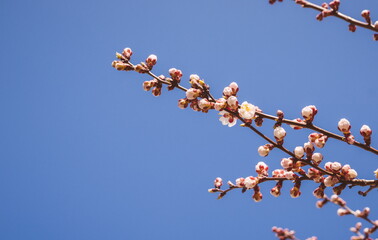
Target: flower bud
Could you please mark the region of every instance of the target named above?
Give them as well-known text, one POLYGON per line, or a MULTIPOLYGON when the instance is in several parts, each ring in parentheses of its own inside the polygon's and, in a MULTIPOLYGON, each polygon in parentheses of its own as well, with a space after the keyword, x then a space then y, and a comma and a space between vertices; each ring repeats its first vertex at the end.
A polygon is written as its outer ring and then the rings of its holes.
POLYGON ((156 86, 158 87, 155 87, 152 91, 153 96, 158 97, 156 96, 160 96, 162 91, 162 87, 160 86, 156 86))
POLYGON ((216 103, 214 105, 215 110, 220 111, 224 109, 227 105, 227 100, 223 98, 219 98, 221 99, 216 100, 216 103))
POLYGON ((351 214, 349 210, 341 208, 340 207, 337 211, 337 215, 342 216, 349 214, 351 214))
POLYGON ((324 180, 324 184, 326 187, 330 187, 335 185, 335 184, 339 182, 339 181, 336 177, 330 176, 326 177, 324 180))
POLYGON ((338 122, 338 129, 345 134, 351 133, 350 132, 351 126, 349 121, 347 119, 343 118, 338 122))
POLYGON ((372 133, 372 131, 369 126, 365 125, 363 125, 360 130, 360 134, 365 138, 370 137, 372 133))
POLYGON ((185 99, 179 99, 178 102, 178 106, 180 109, 184 109, 187 108, 187 107, 189 103, 188 99, 184 98, 185 99))
POLYGON ((210 103, 207 99, 203 98, 204 99, 201 99, 198 103, 199 108, 205 111, 208 111, 211 107, 212 106, 211 101, 210 103))
POLYGON ((245 179, 243 178, 239 178, 237 179, 236 180, 236 186, 239 187, 244 187, 245 186, 244 183, 245 179))
POLYGON ((370 11, 368 10, 363 10, 361 13, 361 15, 364 19, 365 17, 366 22, 370 24, 371 22, 370 15, 370 11))
POLYGON ((147 65, 151 70, 152 68, 156 63, 157 61, 157 56, 153 54, 149 55, 145 62, 146 62, 147 65))
POLYGON ((200 96, 201 92, 199 89, 191 88, 189 88, 186 92, 186 96, 188 100, 193 100, 200 96))
POLYGON ((325 164, 325 168, 327 171, 331 171, 336 173, 337 172, 341 169, 341 164, 338 162, 328 162, 325 164))
POLYGON ((320 164, 320 163, 323 159, 323 155, 320 153, 314 153, 311 158, 313 162, 317 165, 320 164))
POLYGON ((349 144, 354 144, 355 143, 355 139, 353 135, 349 135, 346 139, 346 142, 349 144))
POLYGON ((247 176, 244 180, 244 184, 247 189, 251 189, 255 187, 258 183, 258 178, 250 176, 248 178, 247 176))
MULTIPOLYGON (((298 130, 304 128, 296 125, 291 125, 289 126, 295 130, 298 130)), ((298 123, 304 123, 304 121, 302 119, 298 118, 296 119, 291 120, 298 123)))
POLYGON ((294 149, 294 153, 296 158, 301 159, 304 155, 304 148, 300 146, 298 146, 294 149))
POLYGON ((300 182, 296 182, 294 186, 290 191, 290 195, 292 198, 296 198, 300 196, 301 195, 300 188, 300 182))
POLYGON ((223 184, 222 178, 218 177, 214 180, 214 187, 216 188, 220 188, 223 184))
POLYGON ((309 105, 311 106, 307 106, 302 109, 302 115, 305 120, 309 122, 313 122, 312 121, 314 117, 317 113, 317 110, 315 106, 313 105, 309 105))
POLYGON ((284 175, 286 179, 287 178, 289 180, 294 180, 299 177, 297 176, 299 175, 297 175, 292 171, 285 171, 284 175))
POLYGON ((285 170, 281 169, 277 169, 273 171, 272 172, 272 177, 280 178, 284 178, 285 176, 285 170))
POLYGON ((227 100, 227 102, 228 106, 232 109, 237 109, 238 107, 238 99, 234 96, 230 96, 227 100))
POLYGON ((259 175, 260 177, 260 175, 263 176, 268 176, 268 172, 267 172, 269 168, 268 169, 268 165, 263 162, 258 162, 256 166, 255 165, 255 170, 259 175))
POLYGON ((223 91, 223 95, 227 97, 231 96, 233 92, 232 88, 228 87, 225 87, 223 91))
POLYGON ((269 147, 265 145, 261 146, 258 148, 258 151, 259 155, 263 157, 268 156, 268 155, 270 151, 269 147))
POLYGON ((236 82, 232 82, 232 84, 231 82, 229 86, 232 90, 232 95, 235 95, 236 97, 236 95, 239 90, 238 84, 236 82))
POLYGON ((313 195, 317 198, 320 199, 324 197, 324 189, 323 187, 319 187, 317 188, 313 191, 313 195))
POLYGON ((255 202, 260 202, 262 200, 263 196, 261 192, 259 191, 255 191, 252 197, 255 202))
POLYGON ((171 68, 170 70, 169 68, 169 73, 173 80, 179 82, 180 82, 181 78, 183 74, 182 74, 181 70, 179 70, 175 68, 171 68))
POLYGON ((131 56, 133 53, 131 49, 129 48, 125 48, 122 53, 123 56, 128 60, 130 60, 131 56))
POLYGON ((281 166, 285 169, 288 170, 286 169, 291 169, 293 166, 293 161, 291 159, 287 158, 282 158, 281 162, 281 166))
POLYGON ((356 25, 351 23, 350 25, 349 23, 349 31, 354 32, 356 31, 356 25))
POLYGON ((286 136, 286 132, 285 129, 280 126, 279 126, 275 128, 274 131, 274 135, 277 141, 279 141, 284 140, 282 139, 286 136))

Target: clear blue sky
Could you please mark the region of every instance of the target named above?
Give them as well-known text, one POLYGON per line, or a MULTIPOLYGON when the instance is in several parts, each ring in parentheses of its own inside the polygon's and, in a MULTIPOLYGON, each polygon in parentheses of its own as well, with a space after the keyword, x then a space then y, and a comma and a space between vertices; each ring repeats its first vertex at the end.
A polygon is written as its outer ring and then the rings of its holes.
MULTIPOLYGON (((232 192, 221 200, 216 200, 216 195, 207 193, 215 177, 232 180, 254 174, 254 166, 258 161, 265 160, 272 170, 278 168, 282 153, 274 151, 266 160, 257 155, 257 147, 266 143, 244 128, 222 126, 215 112, 204 114, 177 108, 177 100, 183 96, 181 91, 167 92, 157 99, 141 89, 142 82, 151 78, 135 73, 118 72, 111 68, 114 52, 130 46, 134 51, 134 62, 143 61, 151 52, 158 56, 157 74, 166 74, 171 66, 181 69, 186 80, 191 73, 199 74, 210 84, 214 95, 219 97, 224 87, 234 80, 240 85, 239 100, 249 100, 269 114, 282 109, 288 118, 298 118, 302 107, 313 104, 319 108, 316 124, 335 132, 338 120, 344 116, 350 120, 357 139, 361 140, 357 131, 365 123, 373 129, 373 145, 378 146, 378 123, 377 42, 372 41, 372 33, 362 28, 351 34, 345 22, 331 18, 319 22, 315 20, 316 12, 296 6, 291 0, 270 6, 267 0, 209 1, 160 1, 152 0, 130 1, 51 1, 1 0, 0 5, 1 50, 0 59, 0 187, 0 240, 70 240, 219 239, 275 239, 270 229, 275 225, 295 229, 300 240, 315 235, 322 239, 349 239, 349 228, 357 221, 352 216, 338 217, 335 206, 330 205, 320 210, 315 207, 316 199, 311 195, 316 185, 306 182, 302 187, 302 197, 293 200, 289 195, 290 184, 285 184, 282 196, 276 199, 269 194, 272 183, 262 184, 263 202, 257 203, 251 200, 251 193, 232 192)), ((362 178, 373 178, 372 171, 377 168, 377 156, 331 139, 322 151, 326 160, 352 164, 362 178)), ((356 188, 342 194, 352 208, 372 207, 372 217, 378 218, 377 190, 365 198, 357 195, 356 188)), ((378 2, 371 0, 342 1, 341 10, 358 18, 362 9, 370 9, 373 20, 378 19, 378 2)), ((289 150, 304 143, 309 132, 288 131, 286 143, 289 150)), ((262 130, 272 135, 271 123, 267 121, 262 130)))

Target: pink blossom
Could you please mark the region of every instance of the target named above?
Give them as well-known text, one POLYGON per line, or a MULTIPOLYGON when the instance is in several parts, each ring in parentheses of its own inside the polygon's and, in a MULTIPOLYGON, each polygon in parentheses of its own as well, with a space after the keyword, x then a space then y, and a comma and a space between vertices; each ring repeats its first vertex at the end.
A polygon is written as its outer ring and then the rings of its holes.
POLYGON ((181 70, 179 70, 175 68, 171 68, 170 70, 169 68, 169 73, 173 80, 180 82, 178 81, 180 81, 183 74, 182 74, 181 70))
POLYGON ((239 89, 238 84, 236 82, 232 82, 232 84, 231 82, 229 86, 232 90, 232 94, 235 95, 236 95, 239 89))
POLYGON ((184 98, 186 99, 179 99, 178 102, 178 106, 180 109, 184 109, 187 108, 189 102, 188 99, 184 98))
MULTIPOLYGON (((257 107, 251 104, 246 101, 244 101, 241 105, 238 111, 241 117, 248 120, 253 119, 256 117, 255 115, 257 107)), ((231 96, 228 100, 232 98, 231 96)))
MULTIPOLYGON (((295 130, 298 130, 304 128, 296 125, 291 125, 289 126, 295 130)), ((302 119, 298 118, 297 119, 293 119, 292 121, 300 123, 304 123, 304 121, 302 119)))
POLYGON ((231 114, 226 111, 222 111, 218 114, 221 115, 220 119, 219 119, 222 123, 224 125, 228 125, 230 127, 234 126, 236 124, 237 120, 238 119, 231 114))
POLYGON ((294 172, 290 171, 285 171, 285 175, 284 173, 285 178, 287 178, 289 180, 293 180, 297 178, 298 177, 294 172))
POLYGON ((364 137, 370 137, 372 133, 372 131, 369 126, 365 125, 363 125, 360 130, 360 134, 364 137))
POLYGON ((238 99, 234 96, 230 96, 227 100, 227 102, 228 106, 232 109, 237 109, 238 107, 238 99))
POLYGON ((336 172, 338 172, 341 168, 341 164, 338 162, 327 162, 325 165, 325 169, 329 171, 336 172))
POLYGON ((272 172, 272 176, 278 178, 284 178, 285 176, 285 170, 283 169, 277 169, 273 171, 272 172))
POLYGON ((153 54, 151 54, 146 60, 147 65, 150 67, 154 66, 156 64, 157 60, 157 56, 153 54))
POLYGON ((203 98, 205 99, 201 99, 198 103, 199 108, 201 108, 201 109, 206 111, 210 109, 212 105, 211 106, 211 101, 210 103, 207 99, 203 98))
POLYGON ((131 49, 129 48, 125 48, 122 53, 123 56, 128 60, 130 60, 130 58, 133 53, 131 49))
POLYGON ((232 88, 228 87, 225 87, 223 91, 223 95, 227 97, 231 96, 233 92, 232 88))

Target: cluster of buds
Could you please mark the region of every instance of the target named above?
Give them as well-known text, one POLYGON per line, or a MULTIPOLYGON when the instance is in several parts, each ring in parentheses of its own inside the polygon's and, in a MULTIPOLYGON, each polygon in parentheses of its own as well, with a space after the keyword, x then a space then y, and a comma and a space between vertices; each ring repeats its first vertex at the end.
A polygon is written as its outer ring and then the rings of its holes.
POLYGON ((330 16, 336 12, 338 11, 340 5, 340 1, 339 0, 335 0, 329 3, 330 4, 324 3, 321 5, 323 9, 321 13, 319 13, 316 17, 317 20, 322 21, 323 19, 324 18, 330 16))
POLYGON ((119 59, 118 61, 113 61, 111 66, 120 71, 129 71, 134 70, 134 68, 129 62, 130 59, 132 54, 132 50, 129 48, 125 48, 122 53, 120 53, 116 52, 116 56, 118 60, 119 59))
MULTIPOLYGON (((152 89, 151 93, 152 91, 153 96, 160 96, 162 91, 162 83, 155 79, 152 80, 143 82, 143 89, 146 91, 148 91, 152 89)), ((162 75, 160 75, 159 78, 160 79, 164 80, 166 78, 162 75)))
POLYGON ((272 226, 272 231, 274 232, 276 237, 280 240, 292 239, 296 239, 295 235, 295 231, 291 230, 290 230, 286 228, 285 229, 274 226, 273 228, 272 226))
MULTIPOLYGON (((191 74, 189 78, 189 83, 190 81, 191 87, 186 92, 186 98, 180 99, 178 101, 178 107, 182 109, 186 108, 190 102, 190 107, 195 111, 200 111, 206 113, 211 109, 214 109, 215 104, 207 98, 205 93, 209 91, 209 86, 202 80, 201 80, 199 76, 195 74, 191 74)), ((172 90, 176 85, 177 86, 181 79, 182 75, 182 71, 173 68, 169 71, 172 78, 170 82, 171 82, 171 86, 172 90)))
POLYGON ((135 68, 135 70, 136 72, 144 74, 147 73, 152 70, 153 66, 157 63, 157 56, 152 54, 146 58, 145 62, 141 62, 141 63, 136 65, 135 68))
POLYGON ((329 138, 325 135, 320 133, 312 133, 308 136, 309 142, 310 142, 315 145, 315 146, 319 148, 323 148, 328 139, 329 138))

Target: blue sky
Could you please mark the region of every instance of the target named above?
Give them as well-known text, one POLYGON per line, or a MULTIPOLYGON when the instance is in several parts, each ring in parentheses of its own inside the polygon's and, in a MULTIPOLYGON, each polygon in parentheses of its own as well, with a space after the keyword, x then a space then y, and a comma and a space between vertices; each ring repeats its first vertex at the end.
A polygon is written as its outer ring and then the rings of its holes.
MULTIPOLYGON (((1 47, 0 64, 0 105, 2 110, 0 147, 0 239, 14 240, 23 239, 133 239, 275 239, 270 229, 274 225, 295 229, 300 240, 315 235, 322 239, 346 239, 352 235, 348 230, 357 220, 351 216, 337 217, 335 206, 330 205, 320 210, 315 207, 316 199, 311 195, 316 185, 304 182, 301 197, 293 200, 289 195, 290 184, 285 184, 282 196, 276 199, 269 194, 272 183, 262 184, 263 202, 257 203, 251 200, 251 193, 232 192, 221 200, 216 200, 216 195, 207 193, 215 177, 232 180, 254 174, 254 165, 263 159, 272 170, 278 168, 284 154, 274 150, 265 160, 258 156, 257 147, 266 143, 244 128, 222 126, 215 111, 205 114, 177 108, 177 99, 184 97, 182 91, 166 92, 158 99, 141 89, 142 82, 151 78, 135 73, 118 72, 111 68, 114 52, 130 46, 134 51, 133 62, 143 61, 151 53, 158 55, 158 63, 153 72, 166 75, 170 67, 182 69, 186 80, 191 73, 199 74, 209 84, 214 95, 220 98, 222 89, 234 80, 240 85, 239 100, 247 100, 272 115, 280 108, 288 118, 297 118, 303 106, 314 104, 319 110, 315 123, 337 133, 337 123, 343 116, 350 120, 356 137, 361 140, 357 130, 365 123, 378 132, 377 92, 377 42, 372 41, 372 33, 361 28, 350 34, 345 23, 332 17, 321 22, 315 20, 316 12, 298 7, 290 0, 270 6, 265 0, 253 1, 155 1, 151 0, 131 1, 18 1, 2 0, 0 4, 1 47)), ((372 173, 377 167, 377 156, 329 139, 322 152, 326 161, 336 161, 353 166, 362 178, 374 178, 372 173)), ((356 188, 342 194, 352 208, 372 207, 372 218, 378 217, 377 191, 371 192, 367 198, 359 196, 356 188)), ((362 9, 370 9, 373 20, 378 19, 378 3, 371 0, 342 1, 340 10, 358 18, 362 9)), ((294 132, 288 129, 285 145, 291 149, 306 142, 308 131, 294 132)), ((262 130, 268 135, 272 135, 271 122, 266 121, 262 130)), ((377 146, 378 138, 373 132, 373 146, 377 146)))

